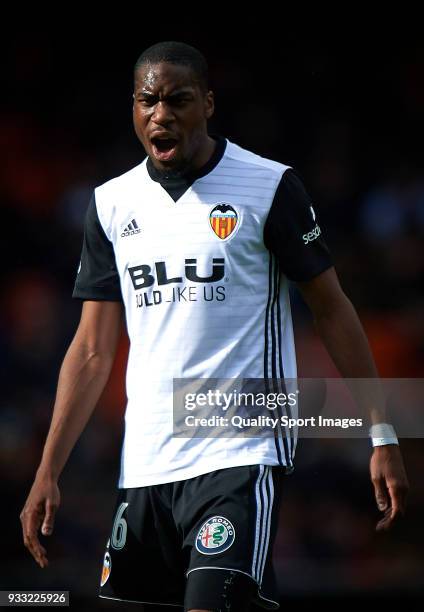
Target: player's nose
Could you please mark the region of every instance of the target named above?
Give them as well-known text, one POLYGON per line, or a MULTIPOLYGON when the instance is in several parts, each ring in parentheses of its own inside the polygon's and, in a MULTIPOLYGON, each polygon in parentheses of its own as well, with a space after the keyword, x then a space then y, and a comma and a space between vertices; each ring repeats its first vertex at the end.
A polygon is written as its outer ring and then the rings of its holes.
POLYGON ((172 111, 167 103, 163 101, 159 101, 155 104, 153 113, 151 119, 156 123, 160 125, 166 124, 173 120, 174 118, 172 111))

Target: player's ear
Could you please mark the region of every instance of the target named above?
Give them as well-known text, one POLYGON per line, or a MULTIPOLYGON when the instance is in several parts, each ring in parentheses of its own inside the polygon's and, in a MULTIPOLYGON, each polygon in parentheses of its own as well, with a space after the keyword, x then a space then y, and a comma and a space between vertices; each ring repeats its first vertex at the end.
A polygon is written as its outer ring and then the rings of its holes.
POLYGON ((205 96, 205 115, 206 119, 208 119, 213 116, 214 110, 214 95, 212 91, 208 91, 205 96))

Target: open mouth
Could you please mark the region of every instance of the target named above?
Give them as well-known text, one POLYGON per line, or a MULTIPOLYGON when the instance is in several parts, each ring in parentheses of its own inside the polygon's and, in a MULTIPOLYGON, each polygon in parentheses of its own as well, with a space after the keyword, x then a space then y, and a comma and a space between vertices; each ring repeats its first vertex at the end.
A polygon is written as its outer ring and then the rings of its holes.
POLYGON ((155 137, 151 139, 153 154, 155 158, 161 161, 169 161, 175 156, 178 140, 173 138, 163 138, 155 137))

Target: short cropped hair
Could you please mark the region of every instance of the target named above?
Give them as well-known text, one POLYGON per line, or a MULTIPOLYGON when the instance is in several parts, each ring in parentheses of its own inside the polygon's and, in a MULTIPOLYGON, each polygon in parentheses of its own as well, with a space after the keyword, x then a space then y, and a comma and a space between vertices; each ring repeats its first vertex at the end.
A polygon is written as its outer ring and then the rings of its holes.
POLYGON ((176 65, 186 66, 191 69, 199 86, 204 92, 208 91, 209 87, 208 66, 205 58, 201 52, 195 48, 185 43, 173 41, 166 41, 157 43, 145 50, 139 57, 134 68, 134 76, 143 65, 150 64, 155 64, 164 62, 176 65))

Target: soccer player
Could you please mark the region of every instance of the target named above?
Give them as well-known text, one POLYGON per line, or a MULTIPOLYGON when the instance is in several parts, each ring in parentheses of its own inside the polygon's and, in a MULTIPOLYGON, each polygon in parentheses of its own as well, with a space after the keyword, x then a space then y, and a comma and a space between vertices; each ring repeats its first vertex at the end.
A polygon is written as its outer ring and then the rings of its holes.
MULTIPOLYGON (((318 332, 343 378, 375 378, 377 373, 367 340, 352 304, 341 289, 311 201, 294 169, 257 155, 220 136, 208 134, 207 123, 214 111, 214 97, 208 86, 207 66, 203 55, 184 43, 166 42, 149 47, 135 65, 133 114, 135 131, 148 156, 141 164, 95 188, 88 207, 81 260, 73 295, 83 301, 81 320, 61 368, 53 417, 36 477, 21 515, 25 544, 41 567, 47 567, 47 552, 38 540, 38 530, 50 536, 60 499, 58 479, 71 451, 91 415, 111 371, 124 313, 131 343, 126 380, 128 397, 119 484, 114 518, 104 557, 99 596, 120 600, 183 605, 186 610, 248 610, 252 602, 269 609, 278 607, 271 556, 276 529, 282 480, 292 470, 297 439, 288 431, 273 437, 209 437, 188 439, 173 436, 173 378, 236 378, 271 379, 296 378, 296 364, 287 280, 296 282, 312 312, 318 332)), ((380 429, 369 467, 378 506, 384 513, 376 529, 388 529, 404 511, 408 485, 394 429, 374 418, 380 429)), ((377 406, 369 406, 370 413, 377 415, 377 406)))

